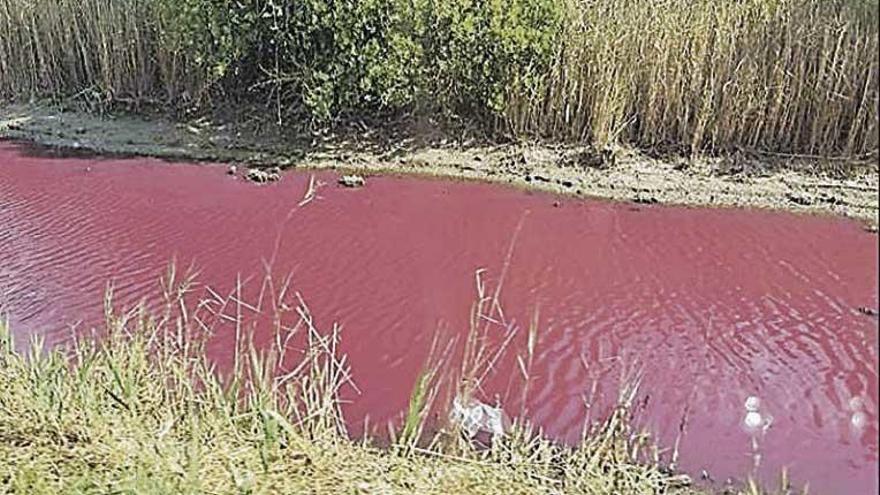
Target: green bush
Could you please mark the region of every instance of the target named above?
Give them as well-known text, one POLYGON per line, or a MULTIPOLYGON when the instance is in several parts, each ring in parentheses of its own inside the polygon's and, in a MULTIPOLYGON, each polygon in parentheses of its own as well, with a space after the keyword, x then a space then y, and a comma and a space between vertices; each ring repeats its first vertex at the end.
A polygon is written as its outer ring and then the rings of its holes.
POLYGON ((325 121, 354 114, 380 114, 418 107, 447 108, 482 116, 503 110, 506 91, 535 87, 550 64, 561 19, 560 10, 549 0, 281 0, 258 1, 196 0, 162 0, 167 36, 189 54, 192 63, 201 72, 210 89, 239 94, 244 90, 271 100, 289 114, 325 121))
POLYGON ((436 93, 443 105, 460 113, 476 116, 498 115, 502 113, 510 93, 533 92, 540 88, 543 75, 549 72, 557 46, 563 18, 563 11, 558 2, 550 0, 428 0, 424 12, 426 19, 425 24, 432 28, 425 42, 425 65, 436 93))

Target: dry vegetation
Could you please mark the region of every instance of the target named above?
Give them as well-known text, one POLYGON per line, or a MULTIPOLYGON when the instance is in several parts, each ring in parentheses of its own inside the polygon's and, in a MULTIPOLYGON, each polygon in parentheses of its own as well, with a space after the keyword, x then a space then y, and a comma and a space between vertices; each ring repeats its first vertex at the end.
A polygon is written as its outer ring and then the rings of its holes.
POLYGON ((506 0, 498 4, 469 0, 394 0, 380 8, 368 1, 330 2, 314 0, 299 4, 281 0, 229 3, 192 0, 177 2, 162 0, 0 0, 0 96, 16 99, 74 97, 98 109, 118 104, 207 111, 243 101, 265 106, 265 119, 324 125, 342 120, 428 112, 474 123, 491 132, 604 145, 619 142, 646 148, 683 152, 727 152, 741 149, 777 153, 863 158, 876 156, 878 148, 878 5, 873 0, 747 0, 742 2, 605 0, 593 1, 506 0), (304 19, 303 5, 319 17, 304 19))
POLYGON ((839 154, 847 156, 876 153, 878 142, 878 43, 876 11, 867 3, 799 0, 724 2, 701 0, 653 2, 627 1, 576 2, 574 20, 566 25, 566 42, 549 78, 546 97, 511 104, 509 114, 518 129, 608 144, 619 139, 648 148, 663 146, 730 151, 731 147, 812 154, 839 154))

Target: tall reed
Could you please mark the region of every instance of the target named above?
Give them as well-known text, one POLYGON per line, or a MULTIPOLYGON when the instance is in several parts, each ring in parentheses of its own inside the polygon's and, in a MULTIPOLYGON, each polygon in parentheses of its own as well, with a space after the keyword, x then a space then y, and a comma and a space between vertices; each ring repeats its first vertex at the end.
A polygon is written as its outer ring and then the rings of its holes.
POLYGON ((0 0, 0 97, 19 99, 77 97, 92 105, 104 105, 121 102, 138 105, 161 99, 163 103, 174 100, 185 101, 196 87, 194 78, 200 75, 187 70, 186 55, 165 32, 162 2, 150 0, 0 0))
POLYGON ((517 131, 605 145, 621 141, 648 148, 660 146, 690 150, 728 151, 737 148, 806 154, 856 156, 878 152, 878 96, 880 92, 878 35, 876 2, 859 0, 841 1, 807 0, 722 2, 707 0, 642 1, 638 0, 568 1, 569 19, 558 55, 542 95, 511 95, 506 114, 510 126, 517 131))

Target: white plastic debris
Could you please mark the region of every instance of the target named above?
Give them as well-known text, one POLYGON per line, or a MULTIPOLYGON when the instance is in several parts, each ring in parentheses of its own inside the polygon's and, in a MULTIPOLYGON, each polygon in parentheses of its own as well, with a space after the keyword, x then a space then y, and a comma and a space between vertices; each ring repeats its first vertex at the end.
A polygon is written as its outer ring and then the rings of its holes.
POLYGON ((744 421, 745 424, 748 429, 756 429, 760 427, 763 422, 763 419, 760 413, 755 411, 749 411, 746 415, 744 421))
POLYGON ((864 429, 868 421, 868 415, 863 411, 864 405, 863 400, 859 397, 852 397, 849 402, 849 407, 852 414, 850 418, 850 423, 853 429, 857 431, 860 431, 864 429))
POLYGON ((754 434, 760 432, 765 434, 772 424, 773 420, 772 416, 768 414, 763 414, 760 410, 761 402, 759 398, 755 396, 749 396, 746 400, 744 405, 746 412, 743 422, 746 428, 750 433, 754 434))
POLYGON ((472 399, 464 401, 457 396, 453 401, 450 417, 453 423, 458 424, 469 437, 473 437, 482 432, 490 433, 493 437, 505 435, 505 425, 508 420, 503 410, 499 408, 493 407, 479 401, 472 399))
POLYGON ((851 423, 852 427, 856 430, 860 430, 864 429, 867 423, 867 415, 862 411, 858 411, 852 414, 851 423))
POLYGON ((864 403, 861 398, 856 396, 851 398, 849 402, 849 406, 851 411, 860 411, 864 408, 864 403))
POLYGON ((760 407, 760 399, 755 396, 749 396, 745 402, 745 410, 752 412, 757 412, 760 407))

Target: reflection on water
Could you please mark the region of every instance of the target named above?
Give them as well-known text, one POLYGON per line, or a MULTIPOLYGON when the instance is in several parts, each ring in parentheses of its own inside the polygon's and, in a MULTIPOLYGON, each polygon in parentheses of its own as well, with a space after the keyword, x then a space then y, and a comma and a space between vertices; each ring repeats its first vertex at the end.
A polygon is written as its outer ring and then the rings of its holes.
MULTIPOLYGON (((361 394, 352 394, 345 410, 355 432, 368 414, 372 425, 399 417, 437 328, 464 333, 474 295, 474 272, 481 268, 497 278, 516 224, 522 223, 501 295, 508 318, 524 329, 537 312, 539 329, 527 393, 523 391, 515 358, 503 360, 479 399, 493 405, 497 397, 509 415, 523 411, 557 439, 577 441, 588 413, 599 416, 617 397, 622 366, 638 362, 645 369, 639 421, 670 447, 681 434, 680 464, 692 473, 706 472, 717 480, 748 474, 757 457, 761 476, 774 480, 785 465, 795 480, 809 479, 813 493, 867 493, 877 487, 878 322, 857 309, 878 306, 877 238, 849 221, 774 213, 651 207, 564 200, 492 186, 385 177, 370 179, 365 189, 351 190, 335 187, 333 174, 317 174, 327 184, 310 205, 283 221, 307 188, 308 175, 288 174, 277 185, 257 186, 229 177, 223 167, 170 164, 152 160, 91 160, 39 157, 9 143, 0 143, 0 300, 19 337, 38 334, 53 342, 65 341, 78 321, 81 329, 100 320, 103 288, 112 280, 118 302, 128 304, 157 294, 158 278, 171 259, 199 267, 202 281, 226 292, 240 273, 244 281, 263 272, 263 261, 273 257, 275 272, 290 273, 321 326, 338 320, 343 326, 343 351, 347 353, 361 394)), ((208 350, 221 365, 231 359, 230 335, 219 334, 208 350)), ((527 345, 524 332, 513 344, 513 355, 527 345)))

